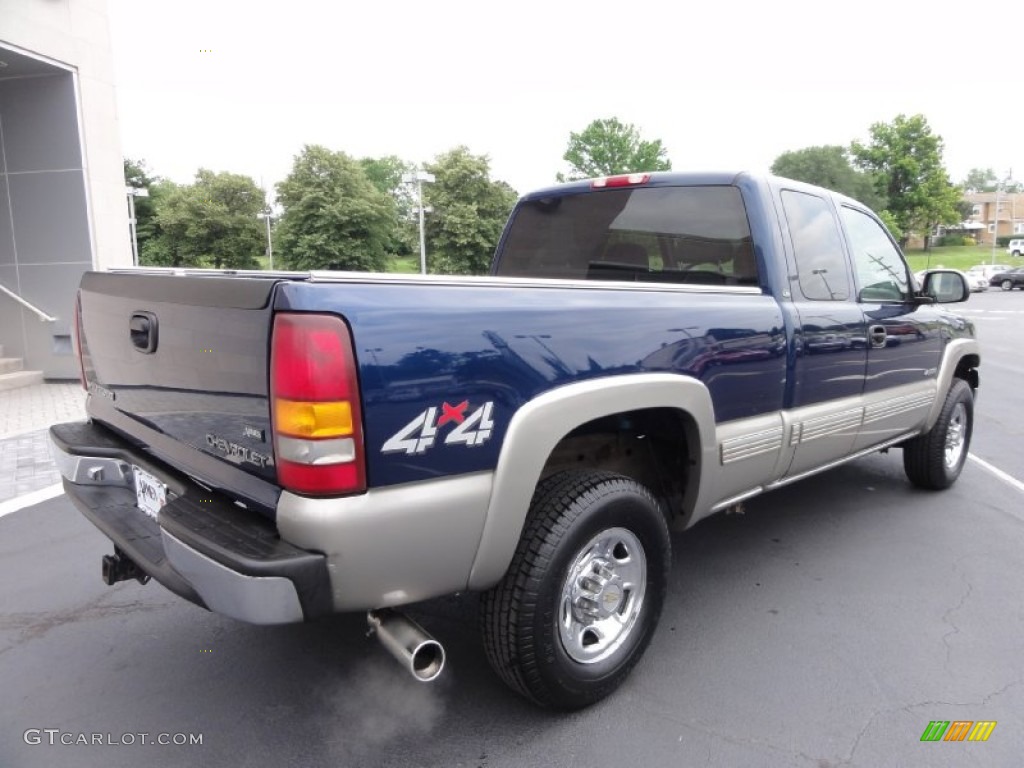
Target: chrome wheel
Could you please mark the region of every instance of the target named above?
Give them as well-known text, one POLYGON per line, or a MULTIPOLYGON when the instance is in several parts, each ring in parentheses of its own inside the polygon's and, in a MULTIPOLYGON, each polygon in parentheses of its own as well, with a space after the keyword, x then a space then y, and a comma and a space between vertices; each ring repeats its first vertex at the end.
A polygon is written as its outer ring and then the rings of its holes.
POLYGON ((950 418, 946 433, 944 455, 944 463, 947 468, 952 469, 958 466, 961 460, 964 449, 967 424, 967 415, 965 405, 959 401, 955 406, 950 418))
POLYGON ((574 661, 586 664, 602 661, 611 655, 627 640, 634 628, 643 606, 647 577, 647 561, 642 545, 633 533, 623 528, 610 528, 593 537, 575 556, 562 587, 559 609, 559 635, 564 650, 574 661))

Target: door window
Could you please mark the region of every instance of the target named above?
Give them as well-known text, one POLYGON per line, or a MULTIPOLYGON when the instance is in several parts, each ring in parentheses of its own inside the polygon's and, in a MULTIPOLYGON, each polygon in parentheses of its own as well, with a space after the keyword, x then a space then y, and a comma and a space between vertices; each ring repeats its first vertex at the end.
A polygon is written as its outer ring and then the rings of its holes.
POLYGON ((843 206, 842 216, 848 234, 855 266, 859 300, 865 302, 904 302, 910 298, 910 281, 905 261, 883 227, 871 217, 860 211, 843 206))

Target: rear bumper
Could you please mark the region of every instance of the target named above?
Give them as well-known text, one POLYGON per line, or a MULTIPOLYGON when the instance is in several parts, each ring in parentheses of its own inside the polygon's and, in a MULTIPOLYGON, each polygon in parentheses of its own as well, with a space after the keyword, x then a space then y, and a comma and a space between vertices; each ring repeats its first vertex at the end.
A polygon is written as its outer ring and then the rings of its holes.
POLYGON ((213 611, 255 624, 295 623, 334 611, 326 558, 322 554, 301 549, 281 540, 273 523, 255 511, 243 509, 163 465, 100 425, 88 422, 55 425, 49 430, 55 458, 64 480, 65 491, 76 507, 145 572, 176 594, 213 611), (167 502, 154 521, 137 507, 132 465, 158 477, 167 487, 167 502))

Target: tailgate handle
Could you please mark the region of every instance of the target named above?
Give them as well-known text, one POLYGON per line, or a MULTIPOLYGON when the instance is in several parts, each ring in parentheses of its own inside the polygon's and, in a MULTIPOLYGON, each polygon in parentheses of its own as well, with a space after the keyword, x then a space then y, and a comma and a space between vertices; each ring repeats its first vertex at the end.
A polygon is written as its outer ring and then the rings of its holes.
POLYGON ((152 354, 157 348, 157 318, 152 312, 139 311, 132 314, 130 321, 130 336, 132 344, 136 349, 145 354, 152 354))

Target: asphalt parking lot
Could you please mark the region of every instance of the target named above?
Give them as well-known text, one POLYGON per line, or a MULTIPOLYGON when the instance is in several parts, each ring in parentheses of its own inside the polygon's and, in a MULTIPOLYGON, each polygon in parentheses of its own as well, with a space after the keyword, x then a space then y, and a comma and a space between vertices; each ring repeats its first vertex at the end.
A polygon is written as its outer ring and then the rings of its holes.
POLYGON ((1024 294, 995 291, 972 297, 962 311, 977 322, 984 352, 972 459, 951 491, 917 492, 904 479, 899 452, 874 456, 748 502, 746 514, 714 517, 675 539, 672 585, 657 635, 640 666, 615 695, 588 710, 569 715, 539 711, 512 694, 490 673, 478 639, 474 598, 456 597, 420 606, 414 615, 446 645, 450 668, 437 684, 417 684, 365 634, 363 616, 344 616, 307 625, 259 628, 218 617, 181 601, 156 584, 103 586, 98 565, 110 544, 62 497, 0 517, 0 766, 274 765, 493 766, 1004 766, 1019 765, 1024 745, 1024 457, 1020 451, 1024 410, 1020 340, 1024 294), (998 722, 987 742, 921 742, 922 733, 931 720, 998 722), (142 745, 148 739, 201 736, 202 744, 142 745), (60 744, 92 736, 99 733, 103 744, 60 744))

